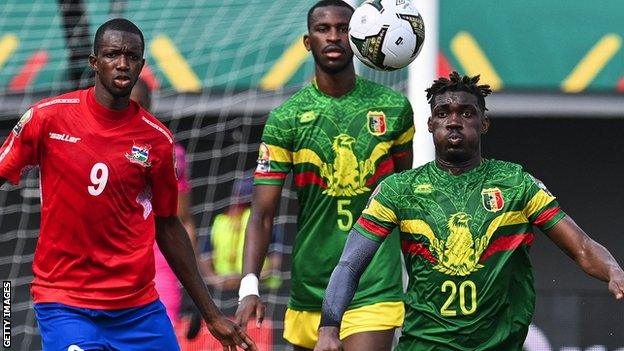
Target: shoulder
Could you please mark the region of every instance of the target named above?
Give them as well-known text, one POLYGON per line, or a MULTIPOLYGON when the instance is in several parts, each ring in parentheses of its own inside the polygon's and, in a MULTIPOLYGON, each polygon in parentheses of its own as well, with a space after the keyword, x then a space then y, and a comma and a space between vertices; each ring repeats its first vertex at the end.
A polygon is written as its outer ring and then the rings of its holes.
POLYGON ((314 89, 312 85, 309 85, 297 91, 297 92, 292 95, 280 105, 272 110, 270 116, 273 118, 283 119, 294 118, 304 107, 309 109, 311 105, 314 101, 312 95, 312 89, 314 89))
POLYGON ((174 140, 173 134, 170 131, 165 125, 143 108, 140 108, 139 112, 139 119, 148 133, 153 133, 152 137, 161 142, 172 146, 173 148, 174 140))
POLYGON ((409 101, 406 96, 401 93, 396 91, 389 87, 369 80, 358 76, 357 78, 363 89, 361 89, 362 95, 367 96, 372 96, 379 97, 383 99, 389 103, 401 105, 410 105, 409 101))
POLYGON ((515 182, 522 182, 525 177, 529 175, 524 169, 522 165, 516 163, 500 160, 490 159, 484 162, 488 163, 488 168, 489 178, 496 180, 503 180, 503 179, 515 182))
POLYGON ((78 90, 63 94, 43 99, 37 102, 31 106, 33 113, 41 115, 52 114, 58 110, 70 107, 78 107, 85 94, 82 93, 87 90, 78 90))

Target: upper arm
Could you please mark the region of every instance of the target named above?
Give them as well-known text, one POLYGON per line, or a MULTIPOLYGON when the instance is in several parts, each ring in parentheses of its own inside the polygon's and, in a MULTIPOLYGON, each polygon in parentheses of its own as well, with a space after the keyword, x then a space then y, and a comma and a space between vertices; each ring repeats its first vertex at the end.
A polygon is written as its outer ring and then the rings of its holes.
POLYGON ((152 196, 152 203, 154 212, 157 216, 166 217, 177 215, 178 201, 178 183, 176 175, 174 145, 168 141, 164 141, 161 145, 157 146, 154 150, 157 154, 149 173, 152 196))
POLYGON ((255 184, 252 199, 252 212, 251 216, 259 219, 270 218, 272 220, 275 215, 277 208, 278 208, 281 196, 282 186, 271 185, 255 184))
POLYGON ((586 247, 586 243, 591 240, 587 234, 575 223, 573 219, 568 216, 566 216, 556 223, 556 224, 546 231, 546 235, 561 249, 568 255, 573 258, 577 257, 586 247))
POLYGON ((0 149, 0 175, 14 184, 18 183, 23 168, 30 165, 34 165, 39 163, 39 156, 42 149, 42 143, 41 136, 43 132, 44 122, 44 117, 41 111, 33 107, 27 110, 22 116, 8 136, 4 143, 0 149))
POLYGON ((413 116, 413 111, 411 105, 405 97, 404 102, 404 106, 401 112, 399 130, 397 136, 392 145, 391 152, 395 166, 395 171, 399 172, 410 169, 412 168, 413 158, 413 139, 415 131, 413 116))

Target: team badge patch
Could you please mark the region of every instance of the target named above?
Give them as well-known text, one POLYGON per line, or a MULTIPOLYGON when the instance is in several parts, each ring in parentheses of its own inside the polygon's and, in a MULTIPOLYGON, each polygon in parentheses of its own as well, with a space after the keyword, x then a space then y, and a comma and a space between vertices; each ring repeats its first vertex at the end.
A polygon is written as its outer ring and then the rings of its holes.
POLYGON ((149 161, 149 151, 151 148, 151 146, 146 144, 142 145, 134 144, 131 149, 131 154, 125 154, 125 156, 130 162, 139 164, 144 167, 150 167, 151 163, 149 161))
POLYGON ((313 111, 308 111, 300 115, 299 119, 300 123, 306 123, 314 120, 315 118, 316 120, 317 114, 313 111))
POLYGON ((482 203, 485 209, 490 212, 496 212, 502 209, 504 205, 504 199, 501 191, 497 188, 490 188, 488 189, 483 189, 481 193, 482 197, 482 203))
POLYGON ((424 184, 419 184, 414 187, 414 192, 418 194, 430 194, 432 191, 433 193, 433 188, 432 184, 426 183, 424 184))
POLYGON ((18 137, 23 129, 26 123, 28 123, 32 117, 33 113, 33 109, 31 108, 30 108, 23 114, 13 129, 13 132, 16 137, 18 137))
POLYGON ((257 165, 256 172, 263 173, 271 172, 270 171, 270 152, 267 144, 263 142, 263 143, 260 144, 259 151, 259 155, 257 161, 257 165))
POLYGON ((385 134, 387 129, 386 121, 386 117, 384 113, 380 111, 369 111, 367 115, 368 122, 367 124, 369 132, 373 135, 378 136, 385 134))

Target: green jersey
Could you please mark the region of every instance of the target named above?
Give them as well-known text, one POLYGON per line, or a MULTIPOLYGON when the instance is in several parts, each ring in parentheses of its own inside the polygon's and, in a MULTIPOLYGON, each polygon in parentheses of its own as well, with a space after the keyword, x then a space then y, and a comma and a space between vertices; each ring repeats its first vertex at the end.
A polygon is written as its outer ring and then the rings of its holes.
MULTIPOLYGON (((299 91, 271 113, 264 128, 254 184, 282 185, 287 174, 292 170, 300 207, 298 218, 298 232, 294 242, 291 289, 289 307, 298 310, 319 311, 330 276, 340 257, 350 230, 366 204, 371 192, 383 178, 394 172, 394 160, 405 155, 411 150, 414 131, 412 107, 404 96, 376 83, 357 77, 354 89, 339 99, 324 94, 313 83, 299 91)), ((400 258, 398 252, 400 245, 398 234, 384 245, 363 277, 351 306, 357 307, 383 301, 402 301, 400 258)))
POLYGON ((455 176, 443 171, 433 161, 419 168, 388 177, 374 192, 368 205, 354 227, 355 231, 373 240, 382 241, 394 227, 399 227, 402 247, 410 280, 406 297, 406 316, 399 350, 521 350, 534 310, 533 274, 529 258, 529 249, 534 239, 533 225, 547 231, 565 216, 555 199, 542 184, 516 164, 488 159, 471 171, 455 176))

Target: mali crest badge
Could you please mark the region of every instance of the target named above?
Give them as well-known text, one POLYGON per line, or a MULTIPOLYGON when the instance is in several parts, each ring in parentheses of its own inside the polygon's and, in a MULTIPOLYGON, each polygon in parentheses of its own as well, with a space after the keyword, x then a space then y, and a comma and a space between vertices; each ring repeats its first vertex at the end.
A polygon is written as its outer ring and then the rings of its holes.
POLYGON ((378 136, 385 134, 387 129, 386 118, 384 112, 380 111, 369 111, 367 115, 367 124, 369 132, 373 135, 378 136))
POLYGON ((151 148, 149 144, 141 145, 134 143, 131 149, 131 154, 126 153, 125 156, 130 162, 139 164, 144 167, 150 167, 151 163, 148 161, 149 157, 149 151, 151 148))
POLYGON ((502 209, 504 205, 504 199, 501 191, 497 188, 489 188, 487 189, 483 189, 481 193, 482 197, 482 204, 487 211, 492 212, 496 212, 502 209))

